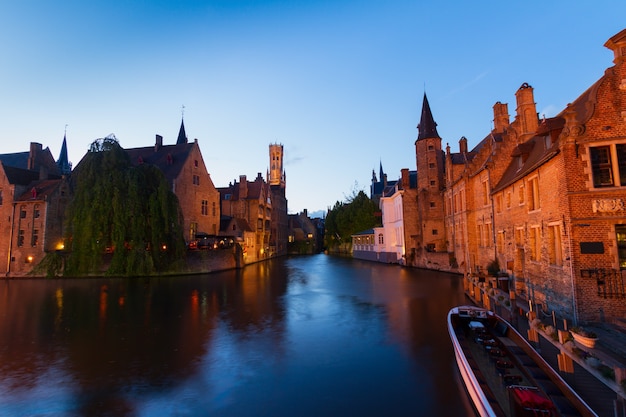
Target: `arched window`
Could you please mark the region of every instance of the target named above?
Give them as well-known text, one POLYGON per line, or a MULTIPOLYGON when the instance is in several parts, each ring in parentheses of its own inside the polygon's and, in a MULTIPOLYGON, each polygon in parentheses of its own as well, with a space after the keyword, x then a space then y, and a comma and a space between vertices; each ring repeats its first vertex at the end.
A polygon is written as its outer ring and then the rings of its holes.
POLYGON ((382 233, 381 232, 378 236, 378 242, 379 244, 383 244, 384 242, 384 238, 382 233))

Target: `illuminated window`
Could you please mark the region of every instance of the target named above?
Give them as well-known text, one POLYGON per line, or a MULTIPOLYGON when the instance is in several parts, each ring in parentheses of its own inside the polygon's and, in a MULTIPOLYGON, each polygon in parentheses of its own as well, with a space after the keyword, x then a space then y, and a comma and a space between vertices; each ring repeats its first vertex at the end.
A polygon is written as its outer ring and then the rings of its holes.
POLYGON ((39 234, 37 229, 33 229, 31 239, 31 245, 34 247, 38 245, 38 242, 39 234))

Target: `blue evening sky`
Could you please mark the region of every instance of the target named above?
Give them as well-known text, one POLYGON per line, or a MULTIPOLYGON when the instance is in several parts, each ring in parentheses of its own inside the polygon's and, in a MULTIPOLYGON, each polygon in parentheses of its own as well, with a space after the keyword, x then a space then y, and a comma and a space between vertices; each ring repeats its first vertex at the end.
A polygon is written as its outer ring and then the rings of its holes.
POLYGON ((372 173, 381 163, 390 180, 399 178, 401 168, 415 169, 414 143, 425 90, 441 137, 457 152, 459 137, 468 137, 470 149, 489 133, 492 125, 492 105, 498 101, 509 103, 511 119, 515 116, 515 92, 524 81, 534 87, 538 113, 553 116, 595 82, 612 63, 613 55, 602 44, 626 26, 626 1, 487 1, 255 0, 162 0, 144 1, 89 0, 4 0, 0 5, 0 153, 27 151, 31 141, 43 143, 57 159, 66 128, 70 160, 76 166, 94 140, 113 133, 124 148, 154 146, 155 134, 164 135, 164 144, 175 144, 184 105, 184 121, 189 140, 198 139, 208 169, 217 188, 245 175, 252 179, 269 168, 268 144, 284 144, 289 212, 324 210, 362 188, 368 193, 372 173))

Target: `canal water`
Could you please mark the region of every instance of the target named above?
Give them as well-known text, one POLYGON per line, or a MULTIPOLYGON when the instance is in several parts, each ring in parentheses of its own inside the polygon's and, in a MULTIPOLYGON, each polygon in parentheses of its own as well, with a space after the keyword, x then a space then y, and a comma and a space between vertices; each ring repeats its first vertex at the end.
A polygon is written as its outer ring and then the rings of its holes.
POLYGON ((0 280, 0 416, 385 416, 465 416, 473 413, 460 381, 446 327, 446 314, 450 307, 466 302, 461 276, 322 255, 304 257, 284 258, 251 265, 242 270, 201 275, 143 279, 0 280))

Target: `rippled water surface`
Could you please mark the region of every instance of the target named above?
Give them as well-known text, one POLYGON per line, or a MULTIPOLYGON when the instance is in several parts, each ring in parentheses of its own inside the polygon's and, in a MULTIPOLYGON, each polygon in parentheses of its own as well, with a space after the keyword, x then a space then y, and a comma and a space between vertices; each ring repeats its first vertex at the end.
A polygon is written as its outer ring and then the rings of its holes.
POLYGON ((203 275, 145 279, 100 279, 0 281, 0 416, 354 416, 467 416, 471 411, 458 376, 444 318, 451 306, 465 302, 460 276, 318 255, 309 257, 285 258, 249 266, 242 270, 203 275))

